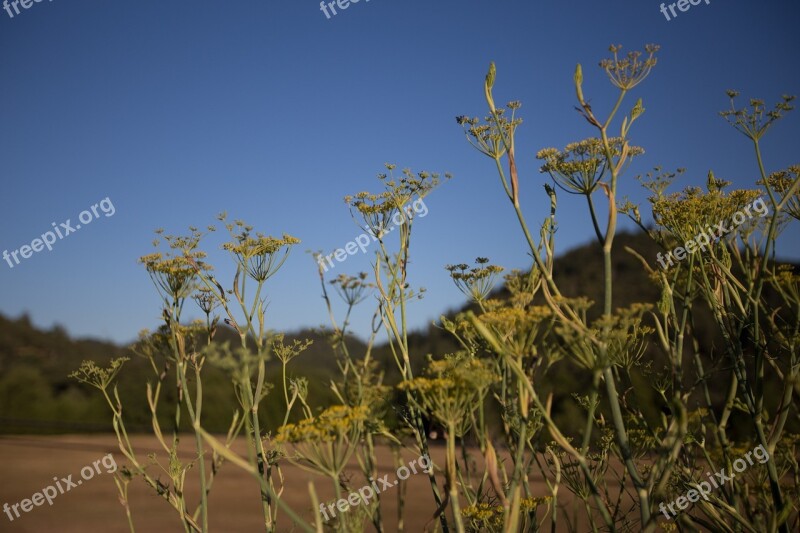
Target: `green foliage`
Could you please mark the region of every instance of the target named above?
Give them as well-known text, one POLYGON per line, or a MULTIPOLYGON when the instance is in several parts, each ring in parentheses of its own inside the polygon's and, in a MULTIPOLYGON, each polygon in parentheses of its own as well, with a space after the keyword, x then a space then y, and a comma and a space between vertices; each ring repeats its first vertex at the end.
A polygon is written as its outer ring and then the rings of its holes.
POLYGON ((529 270, 508 272, 503 287, 493 288, 503 268, 480 256, 475 267, 460 263, 446 267, 455 285, 471 300, 466 308, 442 317, 438 326, 417 334, 408 331, 409 303, 425 295, 408 281, 414 215, 408 207, 440 186, 439 175, 388 166, 378 193, 363 191, 345 199, 358 224, 377 238, 372 272, 326 280, 320 264, 320 287, 331 319, 331 330, 288 336, 269 330, 265 317, 267 282, 277 275, 296 239, 268 237, 242 222, 219 217, 232 237, 223 247, 237 269, 227 284, 218 280, 202 246, 207 235, 192 227, 184 236, 161 235, 168 248, 140 259, 161 298, 162 326, 125 350, 69 341, 57 330, 38 343, 27 321, 0 323, 16 335, 0 349, 0 403, 35 418, 63 405, 65 419, 96 413, 97 404, 73 386, 52 387, 55 349, 107 354, 82 364, 72 377, 101 391, 127 464, 118 479, 121 501, 126 502, 129 477, 140 478, 173 507, 184 531, 207 531, 208 493, 220 468, 230 462, 256 479, 266 532, 285 529, 353 531, 386 528, 378 493, 374 501, 323 526, 319 517, 309 524, 282 500, 282 465, 288 461, 318 475, 340 495, 378 476, 376 444, 388 445, 397 459, 403 447, 430 459, 429 424, 445 434, 445 463, 433 465, 428 476, 438 530, 515 532, 574 527, 561 521, 581 509, 592 530, 649 532, 661 529, 787 532, 800 526, 797 448, 800 443, 800 276, 796 267, 777 261, 777 236, 799 217, 799 166, 767 174, 759 143, 793 107, 787 95, 770 112, 760 99, 740 109, 731 90, 731 108, 721 115, 754 146, 760 177, 753 188, 734 190, 710 171, 704 185, 668 192, 678 172, 656 170, 638 179, 648 191, 653 226, 644 224, 640 207, 625 199, 623 175, 643 149, 629 143, 634 125, 646 112, 641 97, 620 117, 627 94, 645 81, 656 63, 656 45, 624 55, 613 45, 601 65, 618 97, 604 118, 585 99, 582 66, 576 66, 574 82, 579 114, 595 132, 589 139, 538 151, 549 210, 536 231, 530 230, 521 200, 515 136, 522 123, 519 101, 497 109, 493 94, 499 72, 492 62, 482 87, 489 113, 484 119, 457 117, 471 145, 494 161, 499 180, 519 222, 524 249, 533 259, 529 270), (557 258, 558 190, 584 197, 597 242, 557 258), (667 269, 654 266, 655 259, 760 200, 770 211, 713 239, 667 269), (703 486, 708 471, 731 470, 741 458, 759 449, 758 461, 687 510, 665 520, 663 505, 703 486), (364 343, 348 333, 353 307, 376 300, 371 337, 364 343), (162 445, 159 453, 143 459, 130 442, 128 429, 149 427, 162 445), (187 464, 177 460, 177 443, 186 433, 194 438, 197 457, 187 464), (206 318, 188 325, 181 320, 184 304, 193 299, 206 318), (637 236, 617 232, 618 215, 628 215, 643 231, 637 236), (187 476, 196 476, 201 488, 199 501, 188 502, 184 490, 187 476), (396 213, 405 221, 390 243, 385 232, 396 213), (239 456, 230 446, 239 434, 247 440, 248 454, 239 456), (356 456, 362 476, 343 475, 349 458, 356 456), (547 487, 544 495, 529 481, 537 470, 547 487), (331 302, 329 287, 345 304, 342 317, 331 302), (564 492, 577 504, 564 513, 564 492), (379 331, 387 337, 386 345, 375 345, 379 331), (168 481, 152 477, 155 465, 168 481))
MULTIPOLYGON (((539 241, 533 239, 520 204, 514 148, 518 119, 506 120, 491 96, 497 72, 492 63, 484 88, 490 115, 485 121, 457 117, 475 148, 495 161, 500 181, 513 206, 534 261, 527 285, 508 283, 509 297, 442 323, 470 353, 495 358, 504 377, 498 401, 505 412, 517 418, 516 424, 506 424, 505 441, 516 448, 511 482, 493 489, 503 503, 502 531, 516 531, 521 524, 520 495, 530 496, 526 483, 531 463, 525 463, 525 447, 534 459, 539 452, 530 441, 541 427, 553 438, 544 450, 550 457, 551 492, 555 497, 562 476, 567 489, 584 502, 592 528, 652 531, 675 523, 663 521, 656 508, 699 486, 701 469, 734 464, 732 438, 742 439, 737 450, 761 449, 766 457, 750 478, 739 478, 710 505, 702 503, 674 519, 688 529, 732 530, 731 523, 746 531, 786 531, 800 524, 797 506, 798 463, 778 451, 785 447, 795 453, 795 438, 788 428, 800 420, 795 399, 799 394, 800 299, 796 290, 798 276, 791 267, 775 261, 776 236, 794 215, 800 183, 795 167, 766 176, 759 143, 768 129, 793 108, 787 95, 768 113, 762 100, 751 99, 749 108, 736 109, 735 92, 729 91, 732 108, 721 115, 754 144, 763 189, 724 191, 729 184, 709 173, 706 192, 692 186, 677 194, 665 194, 675 174, 659 172, 641 181, 649 190, 655 228, 644 228, 639 207, 617 199, 621 175, 641 149, 628 144, 632 124, 645 112, 640 98, 622 122, 618 138, 607 134, 628 91, 643 82, 655 64, 656 46, 646 47, 647 59, 635 51, 620 59, 620 46, 610 47, 613 57, 600 63, 620 95, 606 119, 599 119, 584 96, 582 67, 577 66, 574 79, 580 115, 597 130, 597 137, 568 145, 563 152, 549 147, 536 154, 557 188, 585 197, 602 258, 601 314, 590 315, 593 302, 583 293, 568 296, 557 281, 554 265, 557 200, 554 188, 547 186, 551 214, 541 225, 539 241), (650 301, 639 300, 624 308, 614 307, 616 282, 613 254, 619 212, 629 216, 666 252, 733 218, 735 227, 718 232, 699 251, 688 248, 689 256, 670 271, 658 270, 638 250, 627 248, 660 293, 650 301), (579 431, 552 418, 552 403, 537 377, 562 364, 569 364, 592 380, 588 395, 575 395, 575 400, 586 413, 584 430, 579 431), (624 465, 624 476, 615 490, 605 475, 612 457, 624 465), (760 219, 744 224, 734 217, 758 202, 760 219), (627 477, 632 483, 633 508, 612 494, 624 491, 627 477), (598 215, 594 195, 604 195, 608 217, 604 225, 598 215), (732 431, 728 425, 737 414, 750 431, 732 431), (527 316, 539 296, 548 312, 527 316), (729 385, 722 396, 711 384, 717 379, 729 385), (699 456, 708 466, 692 469, 699 456), (701 326, 715 332, 710 343, 701 326), (660 414, 645 408, 661 403, 660 414), (543 424, 525 431, 532 419, 543 424), (513 494, 509 506, 504 490, 513 494)), ((558 518, 556 499, 549 515, 554 529, 558 518)), ((506 107, 519 110, 518 101, 506 107)))

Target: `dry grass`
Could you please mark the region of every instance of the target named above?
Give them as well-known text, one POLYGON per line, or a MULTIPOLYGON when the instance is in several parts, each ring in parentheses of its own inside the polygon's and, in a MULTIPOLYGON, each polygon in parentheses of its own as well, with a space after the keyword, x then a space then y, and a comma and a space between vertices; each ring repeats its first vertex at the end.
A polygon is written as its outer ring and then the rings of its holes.
MULTIPOLYGON (((0 468, 4 481, 0 487, 0 503, 15 504, 52 483, 54 475, 60 478, 73 473, 73 481, 80 478, 80 469, 112 451, 120 467, 123 461, 113 435, 91 436, 20 436, 0 438, 0 468)), ((62 533, 101 531, 105 533, 127 533, 128 529, 123 509, 119 504, 112 476, 103 472, 55 499, 52 506, 35 507, 10 523, 6 514, 0 515, 0 531, 39 533, 43 531, 58 531, 62 533)), ((233 465, 224 465, 211 491, 209 522, 211 531, 232 532, 250 532, 263 531, 257 486, 249 476, 233 465)), ((130 491, 134 522, 138 531, 181 531, 181 526, 173 509, 140 480, 133 480, 130 491)), ((283 470, 287 486, 283 496, 290 505, 309 519, 313 518, 307 488, 308 481, 314 478, 321 501, 333 499, 333 489, 325 484, 325 480, 284 462, 283 470)), ((426 475, 417 474, 407 480, 405 531, 421 532, 435 511, 426 475)), ((396 530, 397 491, 387 489, 381 504, 389 532, 396 530)), ((395 479, 393 463, 389 448, 378 448, 379 477, 389 473, 389 480, 395 479)), ((137 435, 133 440, 134 447, 142 454, 159 451, 155 438, 137 435)), ((188 462, 192 459, 193 441, 187 434, 181 444, 181 460, 188 462)), ((444 465, 444 447, 432 447, 432 458, 437 465, 444 465)), ((533 484, 536 495, 546 495, 546 488, 538 478, 533 484)), ((240 438, 235 447, 239 453, 246 454, 244 441, 240 438)), ((289 521, 284 518, 280 531, 292 531, 289 521)), ((357 476, 351 484, 354 488, 362 486, 362 480, 357 476)), ((405 452, 404 462, 416 459, 412 452, 405 452)), ((358 476, 356 464, 352 460, 349 471, 358 476)), ((190 505, 197 501, 197 494, 189 494, 190 505)))

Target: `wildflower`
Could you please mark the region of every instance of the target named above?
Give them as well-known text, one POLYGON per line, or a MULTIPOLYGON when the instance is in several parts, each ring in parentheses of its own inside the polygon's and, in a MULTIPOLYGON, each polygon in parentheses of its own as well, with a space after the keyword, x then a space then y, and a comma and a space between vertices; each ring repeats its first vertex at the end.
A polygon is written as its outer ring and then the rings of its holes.
POLYGON ((766 111, 764 100, 756 99, 750 99, 750 108, 744 107, 737 109, 735 99, 739 96, 739 92, 729 89, 726 93, 730 100, 731 108, 719 113, 729 124, 753 141, 758 141, 774 123, 782 117, 784 113, 791 111, 795 108, 791 103, 796 97, 792 95, 783 95, 780 100, 771 111, 766 111))
MULTIPOLYGON (((750 205, 762 195, 759 190, 733 190, 726 194, 722 189, 723 182, 719 182, 720 186, 706 193, 695 187, 688 187, 681 192, 668 195, 658 195, 650 198, 654 220, 661 228, 679 244, 692 240, 701 233, 708 233, 712 235, 719 235, 716 226, 731 219, 733 215, 750 205)), ((740 225, 739 232, 745 228, 740 225)))
POLYGON ((469 415, 483 399, 489 386, 500 379, 486 361, 467 356, 463 352, 449 355, 442 360, 430 362, 426 372, 427 376, 405 381, 398 385, 399 389, 414 391, 419 394, 414 399, 424 411, 428 413, 445 427, 455 427, 456 436, 462 436, 471 424, 469 415))
POLYGON ((605 59, 600 62, 600 67, 604 69, 613 85, 622 90, 629 90, 633 88, 643 81, 648 75, 657 62, 655 55, 661 47, 651 44, 645 46, 645 51, 648 55, 646 59, 641 60, 642 53, 639 51, 628 52, 626 56, 620 57, 619 53, 622 49, 622 45, 610 45, 609 50, 613 55, 613 59, 605 59))
POLYGON ((126 357, 112 359, 108 367, 104 368, 99 367, 95 362, 88 360, 83 361, 78 370, 69 374, 69 377, 104 391, 117 376, 125 362, 130 359, 126 357))
POLYGON ((356 277, 350 276, 342 273, 330 282, 340 296, 348 306, 354 306, 364 300, 368 295, 368 290, 374 287, 374 284, 366 282, 367 274, 362 272, 356 277))
POLYGON ((495 265, 487 265, 489 259, 480 257, 476 259, 477 266, 468 270, 468 265, 464 264, 452 265, 448 265, 444 268, 450 272, 451 277, 459 290, 467 296, 476 302, 482 302, 487 297, 494 287, 497 274, 503 271, 503 268, 495 265))
MULTIPOLYGON (((415 198, 423 198, 439 184, 440 180, 439 174, 426 172, 415 174, 408 168, 402 170, 401 176, 395 177, 394 173, 395 165, 386 163, 386 167, 389 173, 379 174, 378 178, 383 181, 385 190, 378 194, 373 194, 363 191, 353 196, 349 195, 344 198, 345 203, 350 207, 351 214, 355 220, 357 215, 364 220, 365 226, 358 225, 378 239, 389 231, 392 226, 392 218, 399 213, 402 217, 403 224, 412 217, 411 212, 407 205, 415 198)), ((451 179, 451 175, 446 173, 444 178, 451 179)))
MULTIPOLYGON (((201 261, 206 257, 206 253, 197 249, 203 234, 195 228, 190 228, 190 235, 165 235, 162 229, 156 230, 156 234, 165 240, 171 251, 164 254, 158 252, 146 255, 139 259, 139 263, 144 265, 163 299, 170 305, 179 304, 194 291, 196 278, 199 270, 211 270, 211 266, 201 261)), ((160 238, 153 241, 155 247, 160 246, 160 238)))
POLYGON ((759 184, 764 185, 768 185, 770 189, 776 192, 780 195, 779 202, 785 202, 783 209, 789 215, 797 220, 800 220, 800 189, 795 185, 800 178, 800 164, 790 166, 786 169, 772 173, 767 179, 766 184, 759 180, 759 184))
POLYGON ((286 260, 291 246, 300 243, 300 240, 285 233, 282 238, 278 238, 257 233, 252 237, 250 227, 239 224, 242 228, 238 233, 234 234, 235 240, 224 244, 222 248, 235 255, 241 268, 252 278, 259 282, 263 282, 276 273, 286 260))
POLYGON ((499 301, 490 301, 487 306, 487 310, 479 317, 480 321, 492 329, 498 338, 502 340, 509 354, 518 358, 538 356, 538 348, 549 333, 553 325, 554 321, 552 310, 545 306, 531 306, 527 308, 502 306, 499 301))
MULTIPOLYGON (((195 289, 196 268, 188 259, 181 257, 164 256, 160 253, 154 253, 140 257, 139 262, 144 265, 162 297, 176 302, 184 299, 195 289)), ((206 256, 201 252, 194 252, 193 257, 195 264, 205 265, 197 260, 206 256)))
POLYGON ((497 530, 502 527, 504 509, 502 505, 492 505, 485 502, 481 502, 476 504, 468 506, 462 510, 462 516, 470 521, 471 529, 478 531, 491 530, 497 530))
MULTIPOLYGON (((562 189, 571 194, 577 194, 590 195, 595 191, 602 178, 609 172, 609 163, 602 140, 598 138, 590 138, 577 142, 568 144, 562 151, 552 148, 546 148, 539 151, 535 157, 544 161, 544 165, 540 168, 540 172, 549 174, 555 183, 562 189)), ((612 157, 620 158, 624 156, 627 163, 634 157, 645 153, 642 148, 628 145, 626 140, 622 138, 612 138, 608 140, 612 157)))
POLYGON ((471 118, 464 116, 456 116, 457 123, 462 126, 468 142, 480 152, 493 159, 500 159, 505 155, 508 148, 512 143, 513 136, 518 126, 522 124, 522 119, 515 116, 516 111, 521 108, 521 104, 518 100, 507 103, 506 108, 511 111, 511 117, 505 117, 506 109, 495 109, 493 114, 485 117, 483 124, 477 117, 471 118))
POLYGON ((295 339, 289 344, 284 341, 285 335, 281 333, 276 335, 271 339, 270 344, 272 351, 280 361, 286 364, 309 347, 314 341, 307 339, 302 341, 297 339, 295 339))
POLYGON ((203 312, 204 314, 209 315, 219 303, 215 294, 211 289, 204 287, 200 287, 195 293, 192 298, 197 304, 203 312))
POLYGON ((359 432, 362 425, 368 418, 369 409, 363 406, 353 407, 338 405, 327 409, 315 417, 305 419, 296 424, 288 424, 280 427, 275 441, 288 443, 329 442, 342 438, 346 435, 359 432))

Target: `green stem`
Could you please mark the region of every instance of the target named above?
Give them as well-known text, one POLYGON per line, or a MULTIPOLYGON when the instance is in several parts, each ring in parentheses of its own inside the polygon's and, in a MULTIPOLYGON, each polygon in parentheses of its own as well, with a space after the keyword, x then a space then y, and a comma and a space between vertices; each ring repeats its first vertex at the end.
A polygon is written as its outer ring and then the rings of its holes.
POLYGON ((451 504, 457 533, 464 533, 465 529, 461 515, 458 486, 457 485, 455 438, 456 440, 455 430, 455 426, 452 422, 448 424, 447 447, 447 468, 449 491, 449 497, 451 504))
MULTIPOLYGON (((208 503, 207 499, 208 493, 206 483, 205 462, 203 441, 199 431, 195 430, 195 442, 198 459, 198 465, 200 482, 201 512, 201 526, 204 533, 208 531, 208 503)), ((201 427, 200 413, 202 408, 202 388, 198 369, 196 369, 197 385, 197 412, 191 402, 186 377, 186 362, 185 360, 178 363, 178 371, 180 378, 181 386, 186 403, 187 409, 194 428, 201 427)))
POLYGON ((585 455, 589 448, 594 425, 594 417, 598 402, 598 396, 599 382, 601 375, 599 372, 595 371, 593 375, 593 385, 589 397, 589 409, 587 414, 587 418, 583 441, 581 449, 581 453, 585 455))

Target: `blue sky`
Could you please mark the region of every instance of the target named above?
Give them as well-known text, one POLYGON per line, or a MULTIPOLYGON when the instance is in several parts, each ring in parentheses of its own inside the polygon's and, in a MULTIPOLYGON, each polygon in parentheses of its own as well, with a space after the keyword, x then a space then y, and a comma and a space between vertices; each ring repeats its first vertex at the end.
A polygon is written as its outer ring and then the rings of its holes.
MULTIPOLYGON (((3 187, 0 197, 0 251, 18 249, 46 231, 108 197, 116 208, 113 217, 103 216, 12 268, 0 261, 0 313, 15 316, 27 311, 38 326, 63 325, 74 335, 130 341, 140 329, 158 325, 159 300, 137 257, 150 252, 154 228, 181 233, 188 225, 207 226, 223 210, 269 234, 289 233, 303 240, 268 286, 270 327, 286 330, 328 323, 313 261, 303 250, 335 250, 359 234, 341 197, 363 190, 377 191, 384 162, 456 176, 425 199, 430 213, 415 224, 411 283, 427 289, 426 299, 412 304, 412 326, 422 327, 464 301, 442 267, 451 262, 471 262, 478 254, 510 269, 527 267, 524 242, 490 161, 469 147, 453 117, 484 114, 482 83, 489 61, 497 62, 496 99, 524 102, 517 146, 524 208, 531 224, 545 216, 548 204, 534 155, 543 146, 558 146, 590 136, 593 131, 576 113, 571 81, 576 62, 584 64, 586 94, 596 112, 606 112, 616 96, 597 64, 612 42, 634 50, 650 42, 662 45, 657 68, 624 105, 628 109, 640 95, 647 111, 632 130, 632 141, 648 150, 629 170, 621 191, 640 203, 646 198, 633 177, 657 165, 688 168, 681 185, 704 184, 708 169, 744 188, 753 184, 758 171, 748 142, 716 115, 728 104, 724 91, 730 87, 774 103, 783 93, 800 94, 797 28, 800 6, 796 1, 711 0, 667 21, 654 0, 539 2, 517 0, 483 1, 363 0, 327 20, 315 0, 255 1, 56 0, 36 3, 12 18, 0 10, 0 165, 3 187)), ((797 163, 800 112, 776 124, 763 145, 768 172, 797 163)), ((563 251, 586 242, 594 235, 579 198, 560 195, 558 246, 563 251)), ((219 232, 206 243, 221 280, 230 280, 230 261, 219 248, 224 236, 219 232)), ((331 274, 368 270, 371 256, 358 254, 337 265, 331 274)), ((796 229, 780 242, 783 257, 800 259, 796 229)), ((366 304, 353 320, 357 331, 364 332, 371 311, 366 304)))

